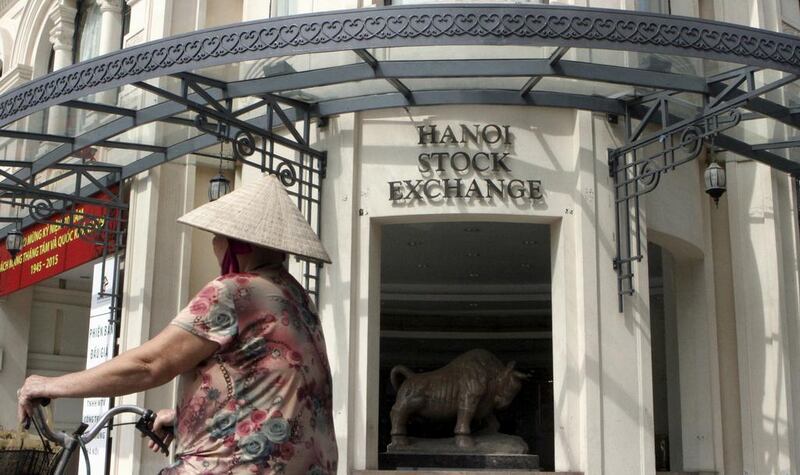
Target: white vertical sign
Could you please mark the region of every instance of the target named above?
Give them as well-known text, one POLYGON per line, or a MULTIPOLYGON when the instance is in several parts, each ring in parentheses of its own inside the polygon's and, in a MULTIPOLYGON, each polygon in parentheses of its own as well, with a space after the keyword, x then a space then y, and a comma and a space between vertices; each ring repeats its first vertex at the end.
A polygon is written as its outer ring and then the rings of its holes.
MULTIPOLYGON (((114 290, 114 258, 107 258, 104 271, 102 263, 95 264, 93 273, 92 290, 92 299, 90 313, 87 350, 86 369, 94 367, 112 358, 114 349, 115 337, 114 326, 111 321, 114 317, 111 307, 111 297, 107 295, 114 290)), ((92 474, 106 474, 107 445, 108 431, 103 429, 96 438, 86 445, 92 474)), ((109 409, 110 398, 84 398, 82 421, 91 426, 109 409)), ((80 456, 79 475, 87 474, 84 458, 80 456)))

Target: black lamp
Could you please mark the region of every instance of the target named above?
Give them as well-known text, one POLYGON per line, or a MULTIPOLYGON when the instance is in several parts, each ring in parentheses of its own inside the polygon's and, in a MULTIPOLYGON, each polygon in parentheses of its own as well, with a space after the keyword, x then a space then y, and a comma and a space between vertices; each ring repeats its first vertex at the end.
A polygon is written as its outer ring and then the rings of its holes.
POLYGON ((23 235, 19 227, 19 223, 17 223, 14 229, 8 233, 5 243, 6 243, 6 248, 13 260, 21 250, 23 245, 23 235))
POLYGON ((726 175, 725 171, 716 161, 712 161, 708 166, 704 172, 705 192, 712 197, 717 207, 718 207, 719 198, 726 192, 726 175))
POLYGON ((227 194, 231 190, 230 182, 222 173, 222 165, 223 155, 222 150, 224 142, 220 141, 220 159, 218 175, 214 177, 210 180, 208 193, 209 201, 213 201, 227 194))
POLYGON ((230 190, 230 181, 221 173, 211 179, 209 183, 209 188, 208 195, 211 202, 227 194, 230 190))

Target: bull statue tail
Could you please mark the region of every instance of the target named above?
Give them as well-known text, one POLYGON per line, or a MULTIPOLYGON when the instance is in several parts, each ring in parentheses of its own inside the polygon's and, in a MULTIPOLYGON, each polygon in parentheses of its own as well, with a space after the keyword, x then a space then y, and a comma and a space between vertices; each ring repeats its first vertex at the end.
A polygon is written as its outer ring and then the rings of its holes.
POLYGON ((404 380, 415 374, 412 370, 402 365, 398 365, 393 367, 390 374, 390 379, 391 383, 395 390, 399 390, 401 385, 404 380))

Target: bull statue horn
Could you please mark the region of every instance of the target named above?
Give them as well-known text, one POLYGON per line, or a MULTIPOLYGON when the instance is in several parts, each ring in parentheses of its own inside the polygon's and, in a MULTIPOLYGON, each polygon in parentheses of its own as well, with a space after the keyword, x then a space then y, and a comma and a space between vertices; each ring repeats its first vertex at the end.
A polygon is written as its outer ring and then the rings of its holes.
POLYGON ((513 374, 516 378, 523 380, 526 380, 530 378, 531 376, 522 372, 518 371, 513 371, 512 375, 513 374))

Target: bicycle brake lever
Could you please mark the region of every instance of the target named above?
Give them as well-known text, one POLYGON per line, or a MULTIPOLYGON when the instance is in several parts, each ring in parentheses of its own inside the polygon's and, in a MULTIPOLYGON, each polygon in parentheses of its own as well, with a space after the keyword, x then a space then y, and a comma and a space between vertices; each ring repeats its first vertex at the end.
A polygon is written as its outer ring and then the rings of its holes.
MULTIPOLYGON (((47 398, 42 398, 32 401, 35 403, 37 403, 43 407, 47 406, 51 403, 51 399, 47 398)), ((29 430, 32 420, 31 416, 26 416, 23 421, 23 427, 25 430, 29 430)))
POLYGON ((169 456, 169 450, 163 440, 156 433, 151 430, 152 424, 154 422, 155 414, 149 409, 145 414, 140 417, 135 426, 140 431, 147 436, 157 444, 162 452, 167 456, 169 456))

